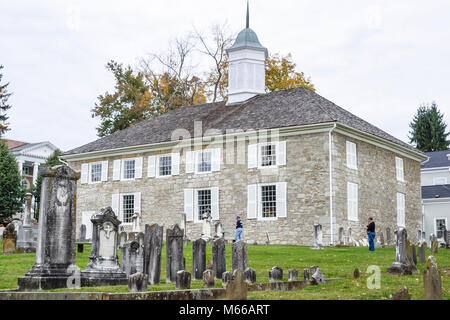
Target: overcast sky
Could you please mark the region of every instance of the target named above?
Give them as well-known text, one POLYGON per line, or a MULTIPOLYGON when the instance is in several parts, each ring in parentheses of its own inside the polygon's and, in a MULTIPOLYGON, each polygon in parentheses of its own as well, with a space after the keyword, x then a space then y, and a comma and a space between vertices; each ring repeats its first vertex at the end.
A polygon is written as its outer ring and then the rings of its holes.
MULTIPOLYGON (((97 139, 95 129, 99 121, 91 118, 90 111, 100 94, 113 88, 113 77, 104 67, 110 59, 133 65, 149 52, 160 52, 166 48, 169 39, 184 35, 194 27, 206 31, 211 24, 227 22, 235 33, 245 27, 246 0, 163 0, 135 0, 119 1, 105 0, 50 1, 0 0, 0 64, 4 65, 2 82, 10 82, 9 89, 13 94, 9 101, 13 108, 8 112, 11 130, 6 134, 7 138, 30 142, 48 141, 66 151, 97 139)), ((250 25, 269 52, 291 53, 298 69, 310 77, 320 95, 400 139, 407 142, 409 124, 420 104, 436 101, 450 128, 450 0, 340 0, 250 0, 250 25)))

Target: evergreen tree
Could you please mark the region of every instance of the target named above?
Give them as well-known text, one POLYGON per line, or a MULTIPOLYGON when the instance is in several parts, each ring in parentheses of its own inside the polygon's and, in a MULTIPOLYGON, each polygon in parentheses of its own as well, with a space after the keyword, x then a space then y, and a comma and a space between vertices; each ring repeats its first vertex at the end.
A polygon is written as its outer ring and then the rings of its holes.
POLYGON ((13 215, 22 212, 25 198, 25 189, 22 184, 18 166, 14 157, 8 149, 7 144, 3 141, 0 140, 0 224, 6 223, 13 215))
POLYGON ((416 114, 410 124, 411 129, 409 138, 411 143, 418 149, 424 152, 447 150, 450 144, 447 138, 449 136, 450 132, 446 132, 447 125, 443 119, 444 115, 440 113, 435 102, 430 105, 421 105, 418 109, 416 114))
MULTIPOLYGON (((34 185, 32 189, 32 193, 35 199, 35 212, 34 216, 37 221, 39 217, 39 216, 40 199, 42 182, 42 175, 38 174, 35 185, 34 185)), ((54 151, 54 152, 46 161, 42 166, 45 167, 51 167, 63 164, 59 159, 60 153, 62 152, 58 149, 54 151)))
POLYGON ((6 121, 8 120, 8 116, 6 115, 6 111, 11 108, 11 105, 8 105, 7 102, 8 99, 11 94, 6 92, 8 91, 6 89, 9 84, 9 83, 2 85, 1 82, 3 76, 1 72, 1 68, 2 70, 3 68, 2 64, 1 66, 0 64, 0 138, 4 132, 5 133, 8 129, 6 121))

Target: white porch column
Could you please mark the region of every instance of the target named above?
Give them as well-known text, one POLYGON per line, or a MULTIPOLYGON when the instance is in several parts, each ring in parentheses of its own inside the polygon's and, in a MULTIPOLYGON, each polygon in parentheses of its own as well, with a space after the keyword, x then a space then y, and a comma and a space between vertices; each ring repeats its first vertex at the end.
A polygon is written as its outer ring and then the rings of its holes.
POLYGON ((23 166, 24 162, 25 161, 19 160, 17 161, 20 175, 22 177, 23 170, 23 166))
POLYGON ((33 185, 35 185, 37 179, 38 173, 39 163, 34 162, 36 163, 33 164, 33 185))

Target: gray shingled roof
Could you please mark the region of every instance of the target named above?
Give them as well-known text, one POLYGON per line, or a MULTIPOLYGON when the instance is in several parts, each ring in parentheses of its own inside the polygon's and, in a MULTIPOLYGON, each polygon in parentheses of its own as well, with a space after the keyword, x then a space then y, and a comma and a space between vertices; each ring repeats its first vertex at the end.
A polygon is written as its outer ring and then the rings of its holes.
POLYGON ((426 154, 429 158, 429 160, 424 162, 421 164, 421 168, 429 168, 446 167, 450 167, 450 161, 447 155, 450 154, 450 150, 443 150, 445 151, 427 152, 426 154))
POLYGON ((172 132, 177 129, 184 129, 189 131, 193 137, 194 121, 202 121, 203 132, 209 129, 218 129, 224 134, 227 129, 237 129, 248 131, 334 122, 338 122, 353 128, 376 136, 417 152, 418 150, 354 115, 308 89, 301 87, 256 96, 241 104, 226 106, 224 102, 210 103, 201 105, 182 107, 148 120, 143 121, 133 126, 64 153, 63 155, 70 155, 98 151, 103 151, 126 147, 167 142, 171 141, 172 132))
POLYGON ((426 186, 422 186, 422 199, 446 198, 450 198, 450 185, 448 184, 446 185, 442 185, 426 186))

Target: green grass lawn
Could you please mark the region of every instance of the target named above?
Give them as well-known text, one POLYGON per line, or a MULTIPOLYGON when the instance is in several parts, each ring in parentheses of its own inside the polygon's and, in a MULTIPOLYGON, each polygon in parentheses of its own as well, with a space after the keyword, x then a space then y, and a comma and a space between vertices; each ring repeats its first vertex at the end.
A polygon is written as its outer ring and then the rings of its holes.
MULTIPOLYGON (((408 286, 412 299, 423 299, 423 276, 424 264, 418 264, 419 274, 408 276, 397 276, 387 275, 386 271, 395 259, 395 248, 377 249, 372 254, 366 247, 338 248, 327 248, 323 250, 312 250, 308 247, 273 245, 269 246, 261 245, 248 245, 248 265, 256 270, 258 282, 268 282, 268 271, 274 266, 280 266, 284 272, 284 280, 287 281, 288 269, 293 268, 299 270, 299 278, 303 279, 303 269, 317 264, 322 270, 326 278, 343 278, 343 280, 333 281, 321 286, 311 286, 300 290, 284 292, 278 291, 256 292, 249 292, 248 299, 268 300, 273 299, 352 299, 356 300, 365 299, 388 299, 390 293, 397 291, 403 286, 408 286), (381 270, 381 288, 371 290, 366 287, 367 279, 370 275, 365 273, 369 265, 378 265, 381 270), (361 279, 353 280, 353 271, 357 267, 361 273, 361 279)), ((17 254, 13 255, 0 255, 0 289, 17 288, 17 278, 22 276, 34 265, 34 254, 17 254)), ((450 299, 450 250, 439 249, 439 253, 435 256, 442 275, 443 293, 444 299, 450 299)), ((173 283, 165 284, 165 250, 163 250, 162 265, 162 283, 157 286, 149 286, 148 291, 161 290, 172 290, 176 288, 173 283)), ((118 286, 116 287, 108 287, 86 288, 70 291, 97 292, 128 292, 127 286, 118 286)), ((78 267, 83 271, 89 260, 90 246, 85 246, 84 253, 77 253, 76 262, 78 267)), ((184 254, 186 258, 186 269, 192 271, 192 245, 184 246, 184 254)), ((227 269, 231 270, 231 245, 227 245, 226 249, 227 257, 227 269)), ((202 288, 202 281, 192 281, 192 288, 202 288)), ((207 254, 207 261, 212 257, 211 245, 208 243, 207 254)), ((216 287, 221 287, 221 281, 216 281, 216 287)), ((53 291, 66 291, 69 289, 58 289, 53 291)), ((430 255, 429 249, 426 255, 430 255)))

